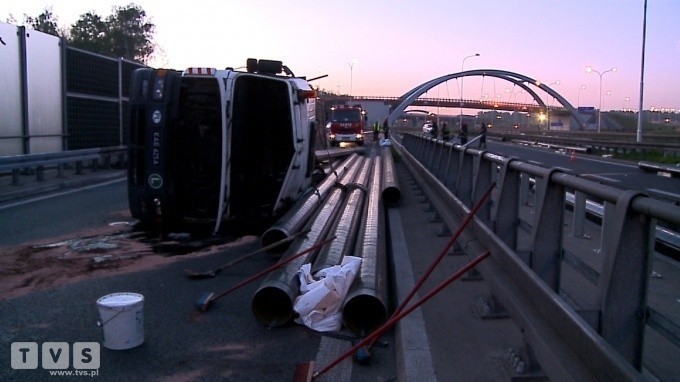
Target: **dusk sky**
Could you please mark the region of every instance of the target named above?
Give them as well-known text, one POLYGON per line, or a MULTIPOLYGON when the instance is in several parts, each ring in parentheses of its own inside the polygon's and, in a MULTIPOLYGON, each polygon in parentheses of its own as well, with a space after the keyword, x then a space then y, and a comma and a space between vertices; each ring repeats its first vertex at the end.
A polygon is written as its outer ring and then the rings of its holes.
MULTIPOLYGON (((330 91, 356 95, 399 96, 419 84, 442 75, 459 72, 465 59, 464 69, 501 69, 525 75, 549 85, 576 106, 599 106, 599 75, 584 71, 590 65, 601 73, 614 67, 618 70, 603 75, 603 110, 638 108, 641 70, 643 10, 644 0, 431 0, 409 1, 402 0, 284 1, 249 0, 172 2, 155 0, 138 0, 133 2, 143 8, 156 28, 155 38, 159 55, 150 65, 181 69, 191 66, 225 68, 243 66, 248 57, 282 60, 297 76, 315 77, 326 73, 330 76, 314 84, 330 91), (481 56, 465 58, 476 53, 481 56)), ((680 108, 680 0, 648 0, 644 92, 644 108, 680 108)), ((67 1, 4 0, 0 9, 0 19, 6 22, 10 14, 21 24, 24 14, 36 16, 50 6, 61 27, 69 26, 86 12, 93 11, 103 17, 110 15, 112 6, 130 4, 111 0, 67 1)), ((464 98, 494 97, 518 102, 531 101, 509 82, 491 77, 465 77, 464 98)), ((428 92, 428 96, 459 98, 459 82, 451 81, 428 92)))

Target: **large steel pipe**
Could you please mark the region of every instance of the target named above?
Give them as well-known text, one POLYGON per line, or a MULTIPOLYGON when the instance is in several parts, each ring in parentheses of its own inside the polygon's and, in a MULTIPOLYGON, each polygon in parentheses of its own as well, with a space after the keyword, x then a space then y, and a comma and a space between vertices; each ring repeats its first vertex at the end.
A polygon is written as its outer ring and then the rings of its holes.
MULTIPOLYGON (((293 306, 295 298, 299 295, 299 282, 296 277, 301 266, 306 263, 312 262, 319 250, 290 262, 285 266, 271 273, 262 283, 256 292, 252 300, 252 312, 258 320, 269 327, 284 325, 293 317, 293 306)), ((327 199, 310 222, 310 233, 304 238, 296 240, 284 254, 279 261, 285 261, 289 257, 306 249, 326 239, 342 205, 344 190, 336 186, 329 194, 327 199)))
POLYGON ((398 182, 396 172, 392 151, 390 147, 383 147, 381 154, 383 161, 382 184, 382 188, 381 193, 385 206, 390 207, 398 205, 401 199, 401 193, 398 182))
POLYGON ((321 250, 314 262, 312 268, 312 274, 320 270, 341 264, 344 256, 351 255, 354 251, 354 247, 360 227, 362 222, 364 201, 366 196, 369 177, 372 169, 372 163, 371 159, 361 159, 359 162, 359 169, 353 182, 346 184, 347 192, 346 200, 343 204, 343 209, 334 227, 334 233, 336 240, 325 248, 321 250))
POLYGON ((364 225, 360 231, 355 254, 362 258, 361 268, 345 300, 343 310, 343 319, 345 326, 358 335, 363 336, 381 326, 387 319, 386 291, 387 279, 386 265, 384 212, 381 200, 381 157, 376 157, 373 166, 373 174, 366 202, 364 225))
MULTIPOLYGON (((252 307, 253 312, 259 320, 270 327, 282 325, 289 321, 293 315, 293 303, 299 292, 299 283, 297 279, 297 274, 301 266, 306 263, 312 262, 319 252, 318 250, 289 263, 274 273, 273 273, 263 282, 253 298, 252 307)), ((336 224, 337 217, 344 205, 347 185, 352 182, 363 167, 363 159, 356 159, 338 180, 333 179, 329 182, 324 181, 324 187, 329 189, 327 198, 320 202, 321 207, 311 219, 310 226, 310 232, 305 239, 294 242, 285 254, 279 261, 286 261, 286 258, 325 239, 336 224)))
MULTIPOLYGON (((260 244, 264 247, 284 239, 301 230, 303 226, 307 223, 312 215, 316 212, 331 188, 343 178, 357 161, 359 157, 356 153, 349 156, 330 174, 322 181, 313 193, 309 193, 298 201, 290 210, 268 229, 263 233, 260 244)), ((276 253, 281 253, 288 248, 282 247, 277 248, 276 253)))

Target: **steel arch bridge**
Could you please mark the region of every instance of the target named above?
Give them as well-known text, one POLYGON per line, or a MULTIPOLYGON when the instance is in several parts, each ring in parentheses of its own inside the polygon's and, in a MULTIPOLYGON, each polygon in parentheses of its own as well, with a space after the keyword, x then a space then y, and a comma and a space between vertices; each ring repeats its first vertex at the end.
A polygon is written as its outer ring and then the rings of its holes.
POLYGON ((397 99, 393 107, 390 108, 390 112, 388 118, 391 125, 404 111, 411 104, 424 93, 438 85, 452 79, 477 76, 488 76, 506 80, 520 87, 528 93, 538 104, 541 109, 547 110, 548 108, 546 104, 536 92, 534 88, 540 89, 556 99, 578 124, 579 126, 583 127, 583 120, 576 110, 567 100, 554 90, 548 86, 527 76, 509 71, 493 69, 478 69, 449 74, 433 79, 417 86, 406 93, 397 99))

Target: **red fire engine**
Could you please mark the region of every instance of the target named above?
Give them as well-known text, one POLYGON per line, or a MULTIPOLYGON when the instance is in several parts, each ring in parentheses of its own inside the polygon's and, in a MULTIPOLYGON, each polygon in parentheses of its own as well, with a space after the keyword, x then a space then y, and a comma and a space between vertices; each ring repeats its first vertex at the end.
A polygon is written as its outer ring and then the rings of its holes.
POLYGON ((352 142, 362 146, 364 142, 364 132, 366 125, 367 118, 366 111, 359 105, 340 105, 331 107, 330 120, 327 125, 329 140, 332 146, 338 146, 340 142, 352 142))

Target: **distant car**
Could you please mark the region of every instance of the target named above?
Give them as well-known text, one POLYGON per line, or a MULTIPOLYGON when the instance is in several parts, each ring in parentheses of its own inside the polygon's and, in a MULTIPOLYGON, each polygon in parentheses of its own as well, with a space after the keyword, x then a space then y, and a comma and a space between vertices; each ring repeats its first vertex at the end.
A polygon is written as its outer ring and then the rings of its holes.
POLYGON ((425 123, 422 128, 423 132, 423 133, 430 134, 432 133, 433 128, 433 124, 428 122, 429 123, 425 123))

